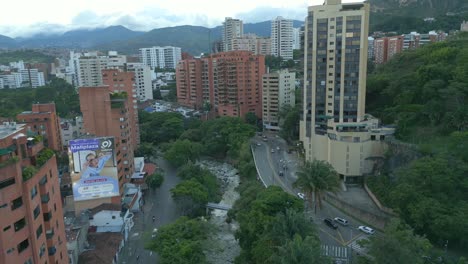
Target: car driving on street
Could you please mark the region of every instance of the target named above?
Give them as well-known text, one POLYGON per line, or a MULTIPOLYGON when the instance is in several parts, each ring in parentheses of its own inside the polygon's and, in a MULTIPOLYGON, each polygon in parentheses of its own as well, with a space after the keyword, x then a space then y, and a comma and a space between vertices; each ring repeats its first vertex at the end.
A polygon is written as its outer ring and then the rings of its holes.
POLYGON ((359 226, 358 229, 363 232, 367 234, 371 235, 375 233, 375 230, 369 227, 365 226, 359 226))
POLYGON ((346 226, 348 225, 348 221, 345 219, 339 217, 335 217, 334 220, 336 222, 342 225, 346 226))
POLYGON ((300 199, 304 200, 305 199, 305 195, 302 193, 297 193, 297 195, 300 199))
POLYGON ((328 226, 333 229, 337 229, 338 227, 338 225, 334 223, 331 219, 327 218, 325 220, 324 218, 324 223, 328 226))

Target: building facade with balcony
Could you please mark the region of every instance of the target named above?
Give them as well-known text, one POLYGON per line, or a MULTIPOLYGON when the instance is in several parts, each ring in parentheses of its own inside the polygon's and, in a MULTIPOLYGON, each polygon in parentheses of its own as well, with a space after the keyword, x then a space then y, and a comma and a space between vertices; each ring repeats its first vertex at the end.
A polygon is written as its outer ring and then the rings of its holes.
POLYGON ((293 59, 293 21, 290 19, 286 19, 282 17, 278 17, 271 21, 271 54, 274 56, 280 57, 286 60, 293 59))
POLYGON ((202 110, 204 104, 209 103, 211 110, 215 115, 220 116, 244 117, 249 112, 253 112, 259 119, 262 115, 262 77, 265 72, 265 60, 263 55, 255 55, 251 52, 247 51, 233 51, 214 54, 208 57, 186 60, 181 61, 176 71, 177 89, 178 102, 184 106, 202 110))
POLYGON ((0 235, 0 263, 69 263, 66 245, 65 229, 63 215, 56 158, 53 151, 45 148, 39 137, 27 137, 27 125, 11 122, 0 125, 0 215, 0 225, 3 229, 0 235))
POLYGON ((57 115, 55 105, 54 103, 48 103, 44 104, 32 104, 32 111, 26 111, 21 113, 17 115, 17 120, 22 123, 26 123, 28 130, 33 132, 35 134, 43 136, 45 140, 44 141, 45 146, 57 151, 61 151, 63 148, 60 127, 60 121, 57 115))
POLYGON ((325 0, 324 5, 314 6, 309 7, 305 31, 305 47, 303 109, 302 121, 300 119, 300 136, 307 161, 320 160, 328 162, 340 175, 345 182, 359 181, 361 176, 371 172, 373 167, 371 161, 377 158, 383 158, 386 145, 383 140, 392 134, 393 130, 380 127, 378 121, 365 113, 366 76, 368 52, 369 3, 341 3, 341 0, 325 0))
POLYGON ((293 107, 295 104, 295 73, 291 73, 286 70, 270 73, 263 75, 262 92, 263 99, 262 102, 262 109, 263 113, 262 116, 263 128, 270 130, 280 130, 279 121, 280 121, 279 114, 280 110, 286 105, 293 107))

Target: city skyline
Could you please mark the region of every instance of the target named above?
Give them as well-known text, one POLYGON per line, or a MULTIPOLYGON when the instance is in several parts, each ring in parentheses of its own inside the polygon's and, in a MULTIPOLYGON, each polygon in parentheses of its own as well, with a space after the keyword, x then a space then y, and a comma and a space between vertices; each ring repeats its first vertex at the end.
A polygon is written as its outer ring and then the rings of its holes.
MULTIPOLYGON (((17 12, 5 12, 0 19, 0 35, 11 37, 26 37, 41 33, 56 34, 76 29, 89 28, 97 28, 118 25, 124 26, 132 30, 145 31, 157 28, 185 25, 212 27, 221 25, 225 17, 232 17, 242 19, 246 23, 254 23, 273 19, 279 15, 289 19, 305 20, 307 6, 323 4, 323 0, 294 0, 286 2, 277 0, 269 1, 265 0, 249 1, 245 0, 235 1, 224 1, 214 2, 206 0, 194 2, 189 2, 178 0, 168 2, 160 1, 139 0, 135 3, 121 0, 114 1, 111 6, 103 1, 93 1, 88 0, 73 2, 72 6, 68 1, 48 0, 38 2, 29 0, 25 2, 9 2, 4 4, 4 10, 22 10, 19 17, 17 12), (26 3, 27 9, 23 8, 26 3)), ((363 2, 360 0, 347 0, 346 2, 363 2)))

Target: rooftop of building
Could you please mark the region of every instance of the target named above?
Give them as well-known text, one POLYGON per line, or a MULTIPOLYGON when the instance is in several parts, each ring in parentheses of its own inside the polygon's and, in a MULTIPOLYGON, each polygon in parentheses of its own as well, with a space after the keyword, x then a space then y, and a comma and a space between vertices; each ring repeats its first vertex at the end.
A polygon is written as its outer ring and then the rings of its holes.
POLYGON ((89 224, 89 217, 87 213, 88 212, 83 212, 80 217, 76 217, 74 212, 67 212, 64 217, 65 231, 67 242, 71 242, 76 240, 78 236, 79 232, 83 226, 88 226, 89 224))
POLYGON ((78 263, 97 264, 109 264, 113 263, 114 257, 118 251, 123 238, 123 235, 119 233, 114 233, 109 232, 105 233, 88 233, 88 241, 91 246, 94 246, 94 249, 82 253, 79 257, 78 263))
POLYGON ((90 211, 90 215, 94 215, 102 211, 119 211, 119 213, 122 209, 120 205, 116 204, 106 203, 104 203, 100 205, 91 209, 90 211))
POLYGON ((2 122, 4 123, 0 124, 0 139, 6 138, 7 137, 20 131, 25 127, 25 124, 19 124, 15 122, 2 122))

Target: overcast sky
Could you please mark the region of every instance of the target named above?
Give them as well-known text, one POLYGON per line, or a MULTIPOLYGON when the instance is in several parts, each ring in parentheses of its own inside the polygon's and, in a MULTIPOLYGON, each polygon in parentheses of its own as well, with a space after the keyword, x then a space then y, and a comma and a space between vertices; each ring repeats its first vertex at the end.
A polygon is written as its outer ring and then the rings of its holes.
MULTIPOLYGON (((323 4, 323 0, 208 0, 72 0, 3 0, 1 5, 0 26, 0 34, 12 37, 24 37, 40 32, 55 33, 80 28, 89 28, 104 27, 114 25, 122 25, 133 30, 147 31, 156 28, 184 25, 195 25, 209 27, 214 27, 221 24, 225 17, 233 17, 243 19, 245 24, 269 20, 277 16, 282 16, 286 18, 302 20, 306 17, 307 6, 323 4)), ((361 0, 343 0, 343 2, 361 2, 361 0)))

